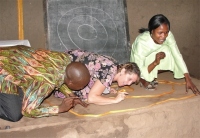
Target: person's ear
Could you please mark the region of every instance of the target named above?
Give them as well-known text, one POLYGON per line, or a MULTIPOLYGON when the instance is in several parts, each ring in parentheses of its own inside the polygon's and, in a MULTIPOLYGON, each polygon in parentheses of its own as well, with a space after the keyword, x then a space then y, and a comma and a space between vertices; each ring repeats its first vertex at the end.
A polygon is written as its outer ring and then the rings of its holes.
POLYGON ((152 30, 150 34, 152 37, 153 30, 152 30))

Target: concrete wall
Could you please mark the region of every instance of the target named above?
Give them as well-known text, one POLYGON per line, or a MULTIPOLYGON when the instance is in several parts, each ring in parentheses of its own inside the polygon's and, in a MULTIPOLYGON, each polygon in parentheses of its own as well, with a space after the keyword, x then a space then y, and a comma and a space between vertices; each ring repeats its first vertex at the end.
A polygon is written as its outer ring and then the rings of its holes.
POLYGON ((17 10, 16 1, 14 4, 13 0, 1 0, 0 3, 0 40, 17 39, 18 39, 18 32, 17 15, 17 10))
MULTIPOLYGON (((200 0, 127 0, 127 6, 129 26, 130 41, 131 45, 135 38, 138 34, 138 29, 142 27, 147 27, 148 22, 151 17, 156 14, 161 13, 167 16, 171 23, 171 29, 177 41, 177 43, 190 72, 191 76, 200 79, 200 60, 199 56, 200 52, 200 33, 199 35, 200 28, 199 24, 200 24, 199 10, 200 4, 200 0)), ((24 8, 24 38, 29 40, 33 48, 46 48, 46 39, 44 17, 43 0, 23 0, 24 8)), ((0 40, 9 40, 18 39, 17 9, 17 0, 0 0, 0 25, 1 31, 0 36, 0 40)))
POLYGON ((46 40, 45 27, 44 19, 45 19, 43 7, 43 0, 23 0, 24 6, 24 29, 25 39, 28 39, 30 42, 32 46, 32 47, 37 48, 46 48, 46 40))
MULTIPOLYGON (((23 5, 24 33, 24 39, 28 39, 29 40, 32 47, 37 48, 46 48, 46 38, 44 24, 44 19, 43 4, 43 0, 23 0, 23 5)), ((0 0, 0 32, 1 30, 0 36, 0 40, 17 40, 18 38, 18 21, 17 0, 0 0)))

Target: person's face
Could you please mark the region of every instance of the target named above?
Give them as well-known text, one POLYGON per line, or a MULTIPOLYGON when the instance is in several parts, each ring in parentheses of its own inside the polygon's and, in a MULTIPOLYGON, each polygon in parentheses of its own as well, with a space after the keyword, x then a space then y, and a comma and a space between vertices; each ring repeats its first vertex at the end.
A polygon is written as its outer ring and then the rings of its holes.
POLYGON ((125 73, 125 69, 122 69, 122 72, 121 70, 120 75, 117 82, 118 82, 118 86, 122 87, 121 86, 131 85, 132 84, 138 80, 138 75, 134 73, 129 74, 131 73, 125 73))
POLYGON ((68 87, 69 89, 73 90, 77 91, 75 90, 80 90, 84 88, 89 82, 88 78, 87 80, 85 79, 80 81, 76 83, 74 83, 70 81, 65 78, 64 83, 65 81, 65 83, 68 87))
POLYGON ((167 24, 163 24, 161 25, 157 28, 153 30, 152 29, 151 36, 155 43, 160 44, 161 44, 165 41, 167 36, 168 36, 169 30, 169 28, 167 24))

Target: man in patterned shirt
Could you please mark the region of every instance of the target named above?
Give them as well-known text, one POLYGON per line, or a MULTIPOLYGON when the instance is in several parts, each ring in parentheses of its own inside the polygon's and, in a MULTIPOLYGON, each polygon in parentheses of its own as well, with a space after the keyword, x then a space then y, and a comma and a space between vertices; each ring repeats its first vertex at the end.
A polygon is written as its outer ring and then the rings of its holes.
POLYGON ((68 54, 46 50, 35 50, 22 46, 12 47, 0 48, 0 118, 14 122, 20 120, 22 116, 33 117, 43 117, 48 116, 55 115, 62 112, 66 112, 70 109, 77 104, 81 104, 83 106, 88 106, 76 97, 71 97, 70 94, 72 90, 79 90, 84 88, 88 83, 90 79, 90 75, 88 70, 85 65, 79 62, 71 62, 68 54), (42 107, 40 106, 44 99, 48 97, 54 90, 58 90, 65 94, 67 98, 63 99, 62 103, 58 106, 42 107))

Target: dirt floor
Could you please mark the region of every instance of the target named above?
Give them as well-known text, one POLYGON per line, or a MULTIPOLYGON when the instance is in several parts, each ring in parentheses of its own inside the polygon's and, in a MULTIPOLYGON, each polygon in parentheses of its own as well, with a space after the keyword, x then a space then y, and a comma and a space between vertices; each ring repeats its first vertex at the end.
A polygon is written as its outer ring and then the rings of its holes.
MULTIPOLYGON (((190 89, 189 94, 185 94, 185 90, 184 79, 177 80, 173 79, 173 75, 170 71, 159 75, 158 77, 159 85, 155 91, 148 91, 138 85, 133 85, 130 87, 124 87, 119 89, 129 92, 129 94, 125 100, 118 104, 108 105, 104 106, 90 105, 86 108, 79 106, 79 105, 69 111, 70 112, 60 114, 57 116, 38 118, 37 119, 24 117, 18 122, 10 122, 0 119, 0 138, 77 138, 148 138, 180 138, 187 138, 191 137, 193 138, 200 137, 200 123, 199 118, 200 110, 200 96, 195 96, 190 89), (9 129, 5 129, 7 125, 9 129)), ((55 105, 60 103, 62 100, 52 96, 44 102, 43 105, 55 105)), ((200 90, 200 80, 194 79, 192 79, 200 90)), ((105 96, 112 97, 116 95, 107 95, 105 96)), ((116 83, 112 86, 117 88, 116 83)))

